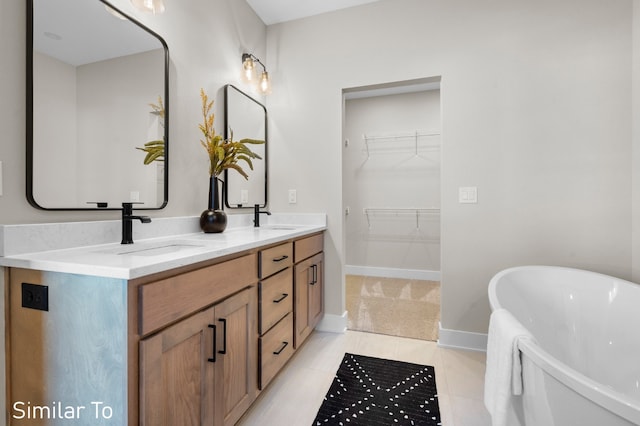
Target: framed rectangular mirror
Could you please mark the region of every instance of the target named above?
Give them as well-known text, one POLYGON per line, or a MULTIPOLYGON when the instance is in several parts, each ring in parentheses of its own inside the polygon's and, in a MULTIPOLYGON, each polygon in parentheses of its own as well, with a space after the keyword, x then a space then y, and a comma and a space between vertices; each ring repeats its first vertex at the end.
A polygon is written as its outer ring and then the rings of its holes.
POLYGON ((46 210, 72 210, 121 209, 122 202, 138 202, 141 209, 162 209, 168 201, 168 129, 169 125, 168 74, 169 57, 166 42, 158 35, 103 0, 27 0, 27 199, 32 206, 46 210), (139 150, 153 140, 160 156, 145 165, 146 152, 139 150))
POLYGON ((251 149, 259 155, 263 160, 253 160, 253 170, 244 167, 250 179, 246 179, 234 170, 225 170, 225 188, 224 195, 226 208, 244 208, 249 207, 253 208, 256 204, 264 208, 267 204, 268 163, 267 152, 268 141, 267 130, 267 111, 264 105, 229 83, 225 88, 225 138, 229 138, 233 131, 233 140, 240 140, 245 138, 263 140, 264 144, 252 145, 251 149))

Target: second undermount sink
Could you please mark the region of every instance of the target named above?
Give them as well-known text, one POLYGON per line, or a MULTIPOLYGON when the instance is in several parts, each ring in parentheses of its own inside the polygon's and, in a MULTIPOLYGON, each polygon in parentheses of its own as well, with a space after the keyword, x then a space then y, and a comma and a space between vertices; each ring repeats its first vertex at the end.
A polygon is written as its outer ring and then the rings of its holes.
POLYGON ((149 256, 153 256, 173 253, 184 250, 204 247, 206 245, 185 241, 163 241, 165 242, 143 243, 136 243, 129 245, 123 245, 118 247, 96 250, 96 252, 100 253, 116 255, 149 256))
POLYGON ((273 230, 296 230, 300 228, 298 226, 290 225, 267 225, 259 227, 262 229, 273 230))

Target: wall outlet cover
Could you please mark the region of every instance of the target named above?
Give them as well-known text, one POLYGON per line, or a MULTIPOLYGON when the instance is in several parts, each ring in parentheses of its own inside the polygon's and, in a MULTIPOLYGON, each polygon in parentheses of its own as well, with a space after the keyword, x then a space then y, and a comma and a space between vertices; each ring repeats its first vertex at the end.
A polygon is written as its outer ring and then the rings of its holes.
POLYGON ((48 286, 26 283, 22 283, 22 307, 44 311, 48 311, 48 286))
POLYGON ((477 203, 477 187, 459 187, 459 203, 477 203))

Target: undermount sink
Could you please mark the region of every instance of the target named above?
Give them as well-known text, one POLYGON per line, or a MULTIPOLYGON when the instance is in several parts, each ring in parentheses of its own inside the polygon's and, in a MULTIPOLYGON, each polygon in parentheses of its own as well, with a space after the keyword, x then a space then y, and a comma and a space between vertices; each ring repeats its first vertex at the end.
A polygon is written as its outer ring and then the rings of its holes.
POLYGON ((274 230, 296 230, 300 227, 292 225, 266 225, 260 227, 261 229, 274 230))
POLYGON ((189 249, 204 247, 204 245, 195 243, 187 242, 165 241, 166 242, 144 243, 136 243, 129 245, 123 245, 118 247, 107 249, 96 250, 96 252, 108 254, 119 255, 148 256, 153 256, 167 254, 189 249))

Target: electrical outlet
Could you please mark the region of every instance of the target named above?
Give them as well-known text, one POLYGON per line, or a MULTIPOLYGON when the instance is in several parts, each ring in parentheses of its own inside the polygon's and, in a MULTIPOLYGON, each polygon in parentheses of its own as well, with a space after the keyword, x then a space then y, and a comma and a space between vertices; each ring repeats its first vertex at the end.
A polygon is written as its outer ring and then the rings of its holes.
POLYGON ((22 283, 22 307, 45 311, 48 311, 48 286, 26 283, 22 283))
POLYGON ((130 192, 130 202, 139 202, 140 200, 140 192, 135 190, 131 191, 130 192))
POLYGON ((290 189, 288 192, 288 200, 289 204, 296 204, 297 202, 297 191, 294 189, 290 189))
POLYGON ((240 192, 240 203, 243 204, 247 204, 249 200, 249 193, 247 189, 242 189, 240 192))

